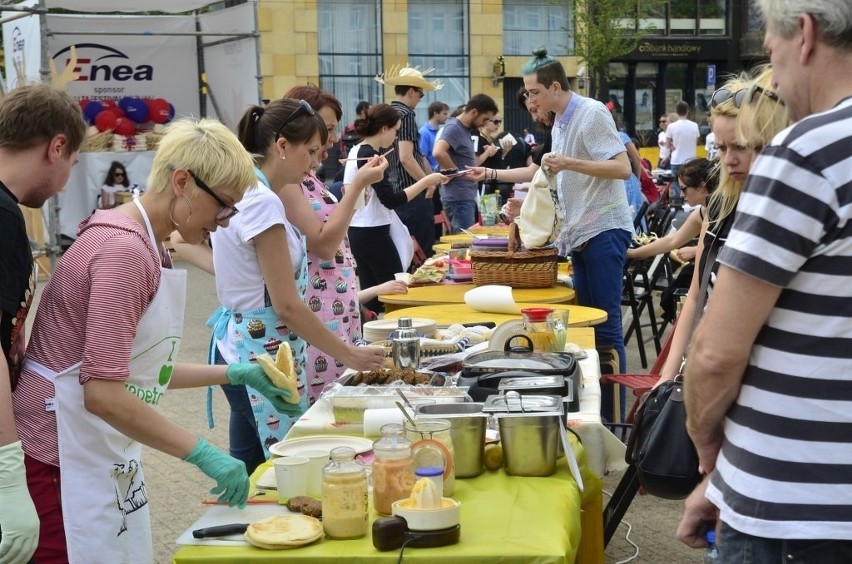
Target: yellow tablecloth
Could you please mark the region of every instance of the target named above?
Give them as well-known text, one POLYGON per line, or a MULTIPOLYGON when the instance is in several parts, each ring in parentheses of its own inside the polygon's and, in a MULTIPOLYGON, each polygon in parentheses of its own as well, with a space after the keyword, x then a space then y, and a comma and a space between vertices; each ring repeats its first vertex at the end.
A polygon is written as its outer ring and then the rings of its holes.
MULTIPOLYGON (((450 304, 415 306, 399 309, 386 313, 385 319, 396 319, 402 316, 432 319, 440 326, 456 323, 466 324, 492 322, 498 325, 506 321, 522 319, 522 314, 508 314, 480 312, 463 303, 459 304, 450 304)), ((600 309, 570 304, 544 304, 518 303, 519 308, 545 307, 557 310, 569 310, 569 327, 583 327, 595 325, 602 323, 607 319, 607 313, 600 309)))
MULTIPOLYGON (((438 284, 408 288, 408 294, 389 294, 381 295, 377 298, 385 304, 386 313, 405 307, 440 304, 464 304, 464 293, 476 287, 472 284, 438 284)), ((556 285, 548 288, 532 289, 512 289, 512 295, 516 303, 525 303, 551 304, 558 303, 573 303, 575 296, 574 290, 563 285, 556 285)))
MULTIPOLYGON (((475 479, 457 480, 454 498, 461 502, 461 542, 453 546, 425 549, 405 549, 404 561, 490 564, 494 562, 525 564, 529 562, 563 564, 575 562, 581 538, 580 511, 583 499, 564 462, 560 458, 557 474, 544 478, 525 478, 508 476, 502 471, 485 473, 475 479)), ((251 547, 185 546, 179 549, 173 560, 176 564, 206 562, 211 563, 244 563, 260 561, 279 561, 312 563, 337 562, 345 558, 347 562, 397 562, 399 551, 379 552, 373 547, 370 532, 365 538, 345 541, 323 540, 308 546, 284 552, 259 549, 251 547)), ((593 473, 585 472, 587 498, 595 490, 600 491, 600 480, 593 473)), ((371 511, 370 524, 379 516, 371 511)), ((259 468, 257 472, 265 471, 269 463, 259 468)))

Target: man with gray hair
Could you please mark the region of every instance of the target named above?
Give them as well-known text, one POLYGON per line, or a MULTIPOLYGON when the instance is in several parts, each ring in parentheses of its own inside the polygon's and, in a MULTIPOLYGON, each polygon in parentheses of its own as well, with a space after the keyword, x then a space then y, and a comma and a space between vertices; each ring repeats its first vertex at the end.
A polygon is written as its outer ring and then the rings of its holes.
MULTIPOLYGON (((692 547, 704 546, 704 532, 718 520, 720 562, 852 562, 852 279, 852 35, 852 4, 847 0, 757 0, 767 25, 764 44, 773 68, 773 81, 794 123, 774 138, 753 164, 729 238, 719 257, 721 265, 709 305, 693 340, 685 379, 688 427, 707 477, 688 500, 677 536, 692 547)), ((771 96, 754 86, 747 99, 771 96)))

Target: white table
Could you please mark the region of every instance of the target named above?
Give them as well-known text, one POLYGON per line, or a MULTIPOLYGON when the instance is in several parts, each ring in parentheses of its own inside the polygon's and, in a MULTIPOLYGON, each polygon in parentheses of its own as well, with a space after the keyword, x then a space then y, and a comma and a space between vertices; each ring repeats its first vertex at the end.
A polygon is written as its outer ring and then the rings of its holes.
POLYGON ((131 184, 136 184, 140 187, 145 187, 155 153, 155 151, 146 151, 142 152, 88 152, 80 153, 78 163, 72 167, 71 173, 63 191, 59 193, 60 210, 59 215, 60 233, 75 240, 78 224, 92 213, 96 206, 98 196, 112 162, 117 161, 124 165, 131 184))
MULTIPOLYGON (((583 387, 581 391, 579 412, 567 413, 567 419, 569 427, 578 433, 586 450, 589 467, 599 475, 613 471, 622 470, 627 467, 624 457, 626 446, 606 428, 601 424, 600 407, 601 403, 600 368, 597 350, 587 349, 587 357, 579 362, 583 380, 583 387)), ((362 425, 335 424, 330 402, 324 399, 320 399, 288 430, 287 439, 313 435, 332 434, 345 434, 354 435, 362 433, 362 425)))

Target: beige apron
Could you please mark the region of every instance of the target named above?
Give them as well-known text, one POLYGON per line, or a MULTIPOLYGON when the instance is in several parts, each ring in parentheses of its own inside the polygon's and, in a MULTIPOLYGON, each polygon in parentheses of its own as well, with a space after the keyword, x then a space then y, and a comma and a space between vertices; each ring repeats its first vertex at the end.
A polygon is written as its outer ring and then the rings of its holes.
MULTIPOLYGON (((123 563, 133 564, 153 562, 153 553, 147 492, 141 462, 141 444, 125 436, 99 417, 88 412, 84 406, 84 388, 79 382, 80 363, 57 373, 28 359, 27 368, 53 382, 56 394, 54 403, 46 409, 55 408, 57 419, 63 517, 70 564, 123 563)), ((186 292, 186 271, 161 268, 161 278, 157 293, 138 323, 136 336, 132 344, 129 379, 125 381, 125 388, 153 408, 160 402, 168 386, 181 342, 186 292)), ((155 239, 148 217, 138 200, 134 200, 144 219, 149 236, 156 251, 155 239)))

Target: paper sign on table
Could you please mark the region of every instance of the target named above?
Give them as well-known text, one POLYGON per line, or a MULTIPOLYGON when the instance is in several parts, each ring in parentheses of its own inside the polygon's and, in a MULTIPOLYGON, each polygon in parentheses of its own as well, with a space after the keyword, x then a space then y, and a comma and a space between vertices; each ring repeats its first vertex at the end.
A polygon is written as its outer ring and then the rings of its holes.
POLYGON ((493 285, 485 285, 472 289, 465 293, 464 300, 467 305, 477 311, 491 313, 519 314, 520 310, 514 300, 511 286, 493 285))

